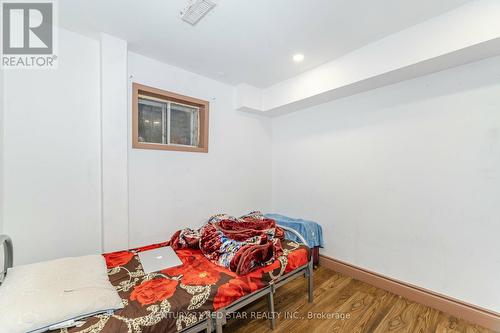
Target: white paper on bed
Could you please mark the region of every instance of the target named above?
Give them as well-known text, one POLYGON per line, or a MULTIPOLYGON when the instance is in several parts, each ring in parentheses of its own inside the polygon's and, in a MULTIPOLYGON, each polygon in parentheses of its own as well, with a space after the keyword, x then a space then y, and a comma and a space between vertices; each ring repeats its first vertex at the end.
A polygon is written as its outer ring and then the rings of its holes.
POLYGON ((69 320, 89 315, 123 308, 123 304, 117 292, 108 279, 107 269, 104 258, 100 255, 65 258, 10 268, 6 277, 0 288, 0 332, 7 332, 11 333, 47 330, 49 326, 69 320))

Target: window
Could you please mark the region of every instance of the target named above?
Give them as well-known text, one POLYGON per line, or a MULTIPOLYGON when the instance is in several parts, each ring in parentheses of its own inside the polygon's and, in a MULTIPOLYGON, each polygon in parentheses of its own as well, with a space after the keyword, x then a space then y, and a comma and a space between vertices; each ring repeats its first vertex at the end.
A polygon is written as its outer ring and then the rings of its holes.
POLYGON ((133 83, 133 148, 202 152, 208 152, 208 118, 209 102, 185 96, 170 92, 133 83))

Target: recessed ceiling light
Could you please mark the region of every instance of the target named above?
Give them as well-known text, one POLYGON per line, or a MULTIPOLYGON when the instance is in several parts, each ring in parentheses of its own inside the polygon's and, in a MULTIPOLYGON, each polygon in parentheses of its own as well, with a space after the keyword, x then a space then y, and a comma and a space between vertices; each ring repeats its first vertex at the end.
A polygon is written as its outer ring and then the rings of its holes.
POLYGON ((304 55, 299 53, 300 54, 297 54, 293 55, 293 61, 299 63, 297 62, 302 62, 304 59, 304 55))

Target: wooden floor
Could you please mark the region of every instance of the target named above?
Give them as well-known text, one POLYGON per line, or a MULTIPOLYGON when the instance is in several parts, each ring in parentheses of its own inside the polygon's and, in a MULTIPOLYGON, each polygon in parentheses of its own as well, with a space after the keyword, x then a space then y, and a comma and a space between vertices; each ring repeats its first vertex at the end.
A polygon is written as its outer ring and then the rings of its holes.
POLYGON ((276 328, 273 332, 269 327, 269 320, 260 318, 267 313, 267 301, 266 297, 246 307, 236 314, 224 328, 224 332, 250 333, 271 332, 301 333, 322 332, 371 332, 375 333, 388 332, 431 332, 450 333, 454 332, 481 333, 492 331, 456 318, 434 309, 427 307, 367 284, 342 275, 320 266, 314 273, 314 303, 308 304, 307 297, 306 280, 301 277, 283 286, 276 291, 275 298, 276 328), (326 317, 307 320, 309 315, 323 315, 330 315, 330 320, 326 317), (334 319, 342 314, 346 317, 349 313, 349 319, 334 319))

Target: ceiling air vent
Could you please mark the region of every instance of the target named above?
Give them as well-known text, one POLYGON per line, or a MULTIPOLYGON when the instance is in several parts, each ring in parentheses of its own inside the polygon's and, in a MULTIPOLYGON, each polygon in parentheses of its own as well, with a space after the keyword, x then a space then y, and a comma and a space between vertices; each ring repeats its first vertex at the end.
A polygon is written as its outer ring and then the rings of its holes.
POLYGON ((212 9, 217 5, 209 0, 190 0, 188 4, 185 9, 181 13, 181 17, 183 21, 190 23, 188 24, 195 25, 199 21, 212 9))

